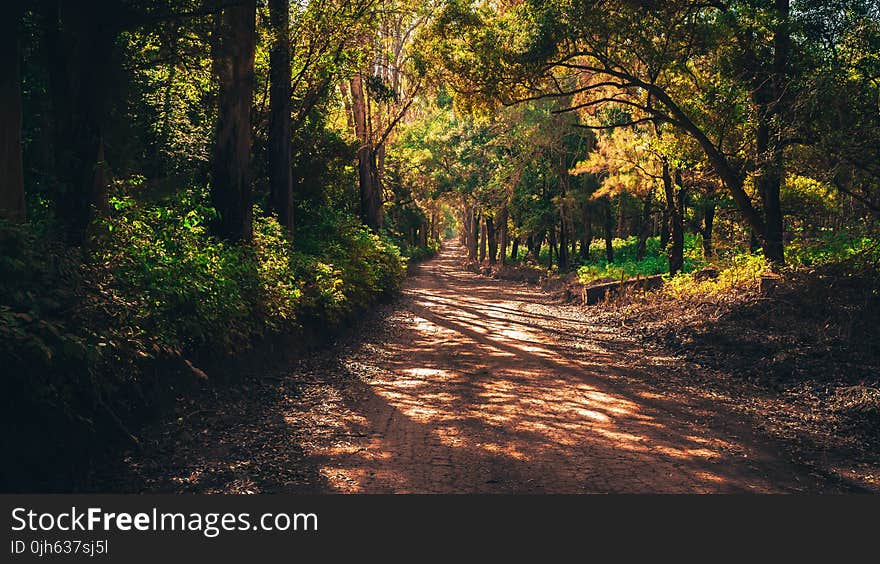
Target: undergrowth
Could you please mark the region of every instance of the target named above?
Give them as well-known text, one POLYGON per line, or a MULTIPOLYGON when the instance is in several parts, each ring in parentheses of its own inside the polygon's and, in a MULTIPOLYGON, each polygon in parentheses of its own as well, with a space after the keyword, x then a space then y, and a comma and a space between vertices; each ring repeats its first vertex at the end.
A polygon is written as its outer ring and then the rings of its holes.
MULTIPOLYGON (((637 260, 637 238, 633 236, 626 239, 614 239, 612 243, 614 260, 611 264, 607 260, 604 241, 594 241, 590 248, 591 261, 577 269, 579 280, 586 284, 602 279, 620 280, 640 276, 648 276, 666 273, 669 269, 668 259, 665 253, 665 249, 661 249, 659 237, 647 238, 645 254, 642 260, 637 260)), ((699 236, 687 234, 685 238, 684 259, 684 273, 690 272, 704 265, 699 236)))
MULTIPOLYGON (((662 293, 674 298, 683 298, 689 295, 718 295, 733 290, 758 290, 761 279, 770 269, 760 252, 752 253, 743 248, 731 247, 722 249, 710 259, 703 258, 700 235, 686 235, 683 272, 674 277, 667 277, 662 293), (709 266, 714 272, 712 276, 702 276, 696 271, 709 266)), ((787 267, 781 271, 782 275, 850 261, 871 261, 880 256, 880 243, 874 238, 856 234, 825 229, 808 236, 797 234, 786 247, 787 267)), ((618 280, 668 273, 668 259, 660 248, 658 236, 647 239, 645 258, 635 261, 637 241, 635 237, 614 240, 614 263, 607 263, 604 254, 604 242, 595 242, 591 248, 591 256, 598 257, 595 261, 578 268, 578 279, 585 284, 607 279, 618 280)))
POLYGON ((263 336, 281 333, 303 334, 333 330, 379 299, 398 291, 405 274, 405 259, 393 243, 368 231, 355 217, 328 211, 300 230, 314 234, 294 245, 276 220, 256 209, 252 244, 230 245, 210 236, 208 228, 215 215, 203 191, 190 190, 161 203, 145 204, 124 196, 112 199, 113 214, 93 227, 94 236, 86 249, 64 245, 39 225, 0 225, 0 357, 4 370, 4 452, 17 452, 19 472, 41 487, 65 474, 64 465, 87 456, 105 432, 133 439, 130 426, 168 394, 187 388, 196 378, 189 359, 196 355, 230 355, 246 349, 263 336))

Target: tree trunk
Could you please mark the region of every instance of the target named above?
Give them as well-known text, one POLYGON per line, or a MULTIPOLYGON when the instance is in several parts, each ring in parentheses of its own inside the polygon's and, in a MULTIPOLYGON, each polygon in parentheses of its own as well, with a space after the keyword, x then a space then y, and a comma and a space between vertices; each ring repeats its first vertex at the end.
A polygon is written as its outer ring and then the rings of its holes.
POLYGON ((755 183, 762 201, 765 220, 765 229, 762 239, 764 256, 770 264, 778 267, 784 265, 783 232, 783 221, 780 200, 780 192, 783 170, 782 150, 777 141, 771 140, 771 128, 769 122, 771 118, 765 114, 758 126, 756 143, 759 165, 755 177, 755 183))
POLYGON ((660 249, 665 252, 669 242, 669 225, 668 206, 662 206, 659 236, 660 245, 660 249))
POLYGON ((467 251, 469 257, 470 254, 470 238, 472 231, 471 227, 472 215, 470 208, 465 203, 462 208, 462 229, 459 234, 459 240, 467 251))
POLYGON ((566 208, 566 199, 567 195, 570 191, 570 178, 567 160, 564 152, 561 152, 559 160, 558 169, 559 183, 561 194, 559 209, 559 246, 557 255, 559 268, 564 271, 568 266, 568 232, 566 208))
POLYGON ((16 222, 24 221, 26 215, 21 141, 22 111, 20 73, 20 40, 19 35, 24 4, 18 0, 9 0, 0 13, 0 219, 16 222))
POLYGON ((478 234, 479 240, 479 256, 478 258, 481 263, 486 260, 487 250, 487 240, 486 225, 484 221, 478 221, 477 228, 479 232, 478 234))
POLYGON ((703 255, 706 260, 714 256, 714 252, 712 238, 715 212, 716 208, 716 204, 713 202, 706 204, 704 210, 704 223, 702 233, 702 243, 703 255))
POLYGON ((676 168, 674 175, 674 181, 675 185, 678 189, 677 194, 678 214, 682 222, 686 216, 686 205, 687 195, 684 183, 682 179, 682 172, 681 168, 676 168))
POLYGON ((780 190, 784 177, 784 148, 782 139, 785 134, 783 124, 785 119, 786 79, 790 38, 789 24, 790 0, 775 0, 777 22, 774 32, 774 58, 768 74, 758 68, 754 77, 751 97, 758 119, 756 130, 756 171, 754 181, 763 205, 764 219, 763 229, 756 231, 763 245, 763 254, 772 268, 784 266, 783 218, 780 200, 780 190))
POLYGON ((376 232, 382 227, 382 210, 381 191, 378 181, 378 169, 375 161, 376 155, 372 145, 371 136, 368 126, 366 98, 362 74, 358 72, 351 80, 351 84, 353 119, 359 144, 357 152, 358 163, 359 191, 362 218, 365 224, 376 232))
POLYGON ((477 222, 477 217, 475 207, 468 207, 466 213, 467 220, 465 230, 468 252, 468 256, 469 260, 476 260, 477 256, 478 236, 478 230, 476 226, 477 222))
POLYGON ((643 207, 639 225, 636 253, 636 260, 639 261, 643 260, 646 252, 646 244, 649 233, 650 225, 650 215, 652 207, 652 192, 649 190, 643 200, 643 207))
POLYGON ((590 259, 590 247, 593 239, 592 216, 592 209, 590 203, 584 203, 582 209, 582 215, 583 231, 580 246, 580 256, 583 261, 588 262, 590 259))
POLYGON ((500 232, 500 261, 503 265, 507 263, 507 249, 509 244, 508 221, 508 210, 506 205, 504 205, 499 213, 498 220, 498 225, 497 227, 500 232))
POLYGON ((604 229, 606 262, 611 265, 614 261, 613 238, 614 220, 612 212, 612 203, 608 197, 603 205, 604 209, 604 229))
POLYGON ((250 162, 252 134, 251 129, 251 107, 253 94, 256 0, 247 0, 241 3, 224 8, 220 14, 215 60, 215 68, 219 79, 218 102, 218 112, 213 160, 213 168, 211 192, 212 201, 220 217, 214 228, 217 235, 231 242, 251 240, 253 232, 252 192, 250 162))
POLYGON ((104 132, 109 114, 116 58, 116 30, 113 26, 115 5, 111 2, 102 2, 89 11, 69 0, 49 0, 43 5, 49 58, 48 70, 54 122, 55 174, 58 184, 56 212, 72 240, 81 242, 86 238, 88 227, 95 216, 108 213, 109 208, 106 164, 104 160, 104 132))
POLYGON ((683 222, 680 213, 680 208, 676 203, 674 183, 668 162, 664 158, 662 168, 663 184, 667 207, 667 216, 669 219, 670 229, 672 242, 668 249, 669 270, 670 274, 674 275, 680 272, 683 266, 683 253, 684 243, 683 222))
POLYGON ((560 270, 568 268, 568 242, 566 224, 564 212, 564 208, 562 208, 560 215, 559 242, 557 254, 558 263, 560 270))
POLYGON ((291 73, 289 7, 289 0, 268 0, 271 35, 270 66, 270 99, 268 145, 268 169, 271 203, 282 226, 292 233, 294 223, 293 206, 291 127, 291 73))
POLYGON ((518 254, 520 241, 519 237, 514 237, 511 247, 511 261, 516 262, 518 258, 518 254))
POLYGON ((495 264, 498 251, 498 245, 496 229, 493 218, 489 216, 486 216, 485 223, 488 246, 488 257, 489 263, 493 265, 495 264))
POLYGON ((476 207, 471 208, 470 235, 471 246, 469 249, 469 260, 477 260, 478 256, 478 252, 480 228, 480 217, 476 207))
POLYGON ((625 217, 624 210, 624 203, 623 205, 624 195, 622 191, 617 198, 617 202, 616 206, 617 210, 616 215, 617 221, 615 237, 620 239, 624 239, 624 221, 625 217))
POLYGON ((468 246, 469 238, 468 236, 470 223, 470 219, 469 208, 464 204, 462 208, 461 219, 462 228, 458 235, 459 241, 466 249, 468 246))
POLYGON ((778 24, 774 38, 774 63, 773 82, 775 101, 774 115, 775 115, 776 134, 772 148, 772 155, 770 171, 771 181, 768 185, 764 201, 766 228, 766 241, 764 255, 768 262, 778 268, 785 265, 784 248, 784 220, 781 206, 780 189, 785 176, 784 151, 783 138, 786 134, 784 127, 788 117, 788 97, 787 78, 789 62, 790 38, 790 0, 776 0, 776 5, 778 24))
POLYGON ((558 258, 558 254, 556 246, 557 244, 556 230, 555 226, 551 226, 549 230, 549 253, 548 268, 552 268, 554 260, 554 253, 558 258))

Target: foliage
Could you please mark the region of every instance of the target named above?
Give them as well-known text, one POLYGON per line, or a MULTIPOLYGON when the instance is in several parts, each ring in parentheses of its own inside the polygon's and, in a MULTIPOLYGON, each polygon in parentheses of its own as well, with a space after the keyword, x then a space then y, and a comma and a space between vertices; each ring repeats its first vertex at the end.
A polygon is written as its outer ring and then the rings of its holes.
MULTIPOLYGON (((591 248, 592 256, 600 257, 596 262, 578 268, 578 278, 585 285, 597 280, 609 278, 618 280, 641 276, 648 276, 666 273, 668 269, 668 261, 665 255, 665 250, 660 248, 659 237, 651 237, 646 242, 646 253, 644 259, 640 261, 636 260, 637 237, 633 236, 626 239, 614 239, 613 244, 615 261, 609 265, 604 255, 604 241, 594 242, 591 248)), ((685 261, 684 272, 689 272, 701 266, 703 262, 700 252, 700 242, 697 236, 688 235, 685 239, 685 261)))
MULTIPOLYGON (((671 297, 707 295, 721 295, 729 291, 756 290, 762 276, 768 272, 768 265, 762 256, 746 252, 742 249, 729 249, 711 262, 711 267, 718 271, 715 278, 695 279, 694 273, 706 264, 700 252, 701 238, 688 234, 685 241, 685 268, 682 274, 668 279, 664 291, 671 297)), ((798 237, 786 249, 790 262, 789 270, 794 271, 806 268, 816 268, 856 261, 860 264, 873 265, 880 263, 880 243, 874 238, 826 229, 814 237, 798 237)), ((609 265, 604 258, 604 242, 595 242, 591 251, 592 255, 602 257, 594 263, 581 266, 578 270, 579 280, 585 284, 602 279, 618 280, 665 273, 668 267, 657 237, 648 238, 646 257, 641 261, 635 261, 636 237, 625 239, 614 239, 615 262, 609 265)))
POLYGON ((396 291, 404 272, 398 249, 367 230, 357 220, 344 214, 327 214, 324 224, 311 229, 323 235, 319 245, 302 238, 303 248, 292 251, 291 241, 274 218, 265 216, 255 207, 255 233, 252 245, 229 245, 210 236, 206 230, 214 211, 204 204, 205 196, 194 189, 156 207, 139 206, 127 198, 113 200, 120 213, 105 223, 109 233, 99 256, 110 288, 118 292, 121 301, 133 305, 128 325, 181 346, 232 348, 244 347, 257 335, 296 328, 301 316, 320 317, 332 325, 381 296, 396 291))
MULTIPOLYGON (((214 214, 201 190, 190 189, 160 203, 147 205, 125 195, 113 198, 114 214, 102 222, 89 254, 61 243, 27 225, 0 227, 0 357, 6 376, 3 408, 22 430, 36 426, 20 436, 63 444, 84 444, 84 437, 109 433, 190 380, 183 359, 206 354, 225 356, 249 347, 260 337, 273 333, 335 330, 355 314, 399 288, 405 272, 405 263, 396 246, 365 229, 356 218, 340 213, 328 216, 318 230, 325 236, 320 246, 293 251, 289 239, 274 218, 263 216, 257 207, 253 244, 232 246, 209 236, 207 228, 214 214), (56 429, 52 437, 44 436, 39 429, 56 429)), ((33 455, 22 450, 22 459, 33 455)))
MULTIPOLYGON (((446 70, 444 77, 464 96, 463 107, 495 111, 498 106, 554 99, 560 110, 576 114, 579 127, 597 130, 612 129, 619 139, 631 125, 667 130, 671 139, 658 148, 674 168, 687 169, 702 185, 724 187, 771 261, 781 266, 784 223, 778 200, 781 181, 790 173, 806 175, 852 197, 878 218, 877 178, 877 92, 878 14, 876 4, 859 0, 843 0, 830 7, 820 2, 742 2, 718 3, 669 2, 651 6, 623 1, 585 3, 545 0, 512 3, 448 2, 435 23, 437 64, 446 70)), ((608 174, 606 191, 643 188, 656 171, 637 144, 620 139, 614 152, 603 146, 585 170, 608 174)))
POLYGON ((656 189, 661 175, 658 149, 651 144, 657 144, 647 128, 628 127, 615 129, 597 137, 597 148, 589 154, 587 159, 574 168, 576 173, 585 172, 602 175, 601 189, 595 192, 594 197, 614 195, 624 192, 640 195, 652 192, 656 189))
POLYGON ((769 270, 766 260, 760 255, 742 253, 718 262, 714 265, 718 273, 717 278, 696 279, 693 273, 679 275, 670 279, 662 290, 666 296, 675 299, 698 296, 720 296, 732 291, 738 291, 757 290, 762 276, 769 270))
POLYGON ((844 263, 855 259, 863 262, 876 264, 880 258, 880 240, 873 237, 826 228, 810 236, 799 237, 789 248, 788 252, 791 259, 791 263, 794 268, 813 268, 831 264, 844 263))

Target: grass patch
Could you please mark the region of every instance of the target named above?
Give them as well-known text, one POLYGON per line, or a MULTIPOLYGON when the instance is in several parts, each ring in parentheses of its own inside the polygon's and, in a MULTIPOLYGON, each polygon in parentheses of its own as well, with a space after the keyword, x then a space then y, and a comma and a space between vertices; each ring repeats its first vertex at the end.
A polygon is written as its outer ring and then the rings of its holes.
MULTIPOLYGON (((585 284, 608 278, 616 280, 668 273, 669 265, 665 249, 661 249, 659 236, 647 239, 645 257, 640 261, 636 260, 637 254, 637 238, 633 236, 626 239, 614 239, 612 243, 614 251, 614 263, 609 263, 606 258, 604 241, 594 241, 590 248, 590 255, 594 260, 577 268, 579 280, 585 284)), ((702 256, 700 237, 688 234, 685 239, 684 260, 683 272, 690 272, 705 265, 702 256)))

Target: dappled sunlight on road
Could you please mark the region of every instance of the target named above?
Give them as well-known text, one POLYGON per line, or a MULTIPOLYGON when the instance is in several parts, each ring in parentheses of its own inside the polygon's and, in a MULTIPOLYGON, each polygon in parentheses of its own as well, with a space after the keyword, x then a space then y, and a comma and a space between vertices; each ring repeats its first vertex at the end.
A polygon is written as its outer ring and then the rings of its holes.
POLYGON ((395 339, 379 344, 383 354, 379 359, 367 354, 359 361, 373 366, 369 381, 358 380, 339 418, 350 441, 317 448, 310 454, 321 462, 322 474, 333 489, 350 492, 619 492, 779 491, 779 486, 767 479, 761 461, 769 457, 733 440, 694 423, 690 405, 665 398, 661 393, 620 388, 608 377, 625 368, 616 354, 590 344, 590 330, 574 317, 542 314, 536 288, 502 283, 460 270, 458 248, 452 246, 440 257, 422 266, 409 283, 399 318, 403 323, 395 339), (589 342, 577 355, 569 354, 554 336, 564 335, 589 342))

